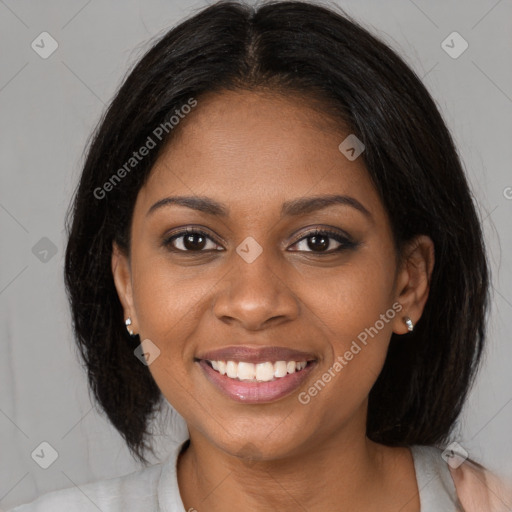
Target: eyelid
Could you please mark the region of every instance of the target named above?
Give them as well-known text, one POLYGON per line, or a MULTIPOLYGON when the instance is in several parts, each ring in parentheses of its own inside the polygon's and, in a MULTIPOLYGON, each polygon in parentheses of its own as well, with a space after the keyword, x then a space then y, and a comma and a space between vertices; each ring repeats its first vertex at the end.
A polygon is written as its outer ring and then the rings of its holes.
POLYGON ((209 234, 205 228, 198 226, 188 226, 188 227, 172 231, 164 236, 163 245, 170 248, 170 250, 180 253, 196 253, 209 252, 212 250, 187 251, 175 248, 172 244, 175 240, 179 239, 189 234, 199 234, 203 236, 216 245, 220 245, 213 236, 209 234))
MULTIPOLYGON (((318 225, 313 227, 295 239, 291 246, 293 246, 310 237, 317 235, 323 235, 335 241, 340 244, 338 248, 323 252, 309 251, 291 251, 294 252, 303 252, 321 255, 322 254, 330 254, 338 251, 342 248, 348 249, 357 247, 358 243, 345 231, 338 228, 323 227, 318 225)), ((175 248, 172 244, 175 240, 179 239, 189 234, 198 234, 206 238, 217 246, 221 245, 213 236, 208 233, 207 229, 200 226, 188 226, 185 228, 179 229, 164 237, 163 245, 167 247, 172 251, 178 253, 192 253, 190 254, 210 253, 214 251, 219 251, 219 249, 204 249, 196 251, 179 249, 175 248)))
POLYGON ((301 250, 294 250, 290 252, 304 253, 313 255, 324 256, 335 254, 339 254, 344 251, 357 248, 360 244, 360 243, 356 241, 350 236, 343 231, 338 231, 326 228, 316 228, 305 233, 292 244, 290 245, 292 246, 296 245, 313 236, 320 236, 325 237, 330 240, 334 240, 339 246, 325 251, 301 250))
POLYGON ((343 230, 339 228, 334 228, 319 226, 318 225, 308 229, 305 233, 301 233, 300 237, 296 238, 292 245, 294 245, 298 242, 304 239, 314 235, 318 233, 321 234, 325 234, 333 238, 341 238, 348 243, 357 243, 348 233, 343 230))

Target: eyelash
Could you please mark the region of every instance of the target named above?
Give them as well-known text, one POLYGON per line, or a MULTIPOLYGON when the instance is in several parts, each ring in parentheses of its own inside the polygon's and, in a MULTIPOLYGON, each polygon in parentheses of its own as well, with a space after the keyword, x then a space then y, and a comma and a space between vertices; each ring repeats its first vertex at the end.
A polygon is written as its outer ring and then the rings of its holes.
MULTIPOLYGON (((326 236, 333 239, 342 245, 336 249, 323 252, 309 251, 296 251, 299 252, 306 252, 319 255, 325 254, 326 255, 340 252, 344 250, 356 248, 359 244, 353 241, 337 232, 327 229, 316 229, 310 232, 309 232, 292 244, 295 245, 302 241, 315 236, 326 236)), ((194 251, 178 249, 172 246, 172 241, 190 234, 195 234, 200 235, 215 243, 216 243, 208 233, 198 228, 187 228, 165 239, 163 245, 173 252, 182 253, 193 253, 210 252, 213 250, 202 250, 194 251)))

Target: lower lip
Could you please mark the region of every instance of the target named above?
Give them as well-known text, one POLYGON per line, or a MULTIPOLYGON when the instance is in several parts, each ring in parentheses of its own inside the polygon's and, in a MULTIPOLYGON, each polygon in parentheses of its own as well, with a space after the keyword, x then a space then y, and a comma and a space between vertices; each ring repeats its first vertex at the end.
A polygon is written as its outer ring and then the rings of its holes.
POLYGON ((220 391, 230 398, 236 401, 246 403, 265 403, 275 401, 288 395, 300 387, 303 382, 307 378, 316 362, 309 362, 304 369, 274 380, 266 382, 246 381, 241 381, 227 377, 214 370, 205 360, 200 360, 199 364, 209 381, 213 383, 220 391))

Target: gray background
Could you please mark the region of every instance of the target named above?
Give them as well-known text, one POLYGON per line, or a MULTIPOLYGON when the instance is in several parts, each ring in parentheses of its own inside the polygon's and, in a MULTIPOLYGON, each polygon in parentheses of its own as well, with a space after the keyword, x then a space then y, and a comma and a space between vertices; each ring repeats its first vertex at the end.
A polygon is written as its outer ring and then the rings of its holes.
MULTIPOLYGON (((64 215, 80 171, 86 140, 129 67, 141 56, 154 38, 206 3, 202 1, 138 0, 104 2, 58 0, 42 2, 0 0, 0 178, 0 227, 1 231, 0 268, 0 508, 31 500, 43 492, 128 473, 140 467, 131 458, 119 435, 90 403, 85 377, 74 350, 68 308, 63 286, 64 215), (48 31, 60 46, 48 59, 42 59, 30 46, 43 31, 48 31), (30 455, 45 440, 58 451, 58 459, 47 469, 40 468, 30 455)), ((508 223, 512 210, 512 115, 512 72, 510 56, 512 37, 512 0, 444 1, 382 0, 336 1, 340 5, 399 52, 425 82, 452 131, 478 202, 488 245, 493 275, 493 300, 486 360, 461 419, 457 440, 474 458, 495 470, 512 477, 512 393, 510 332, 512 328, 512 231, 508 223), (455 30, 470 44, 467 50, 455 60, 446 53, 440 43, 455 30)), ((166 439, 184 436, 183 423, 177 421, 177 433, 167 415, 159 430, 160 454, 164 457, 166 439)))

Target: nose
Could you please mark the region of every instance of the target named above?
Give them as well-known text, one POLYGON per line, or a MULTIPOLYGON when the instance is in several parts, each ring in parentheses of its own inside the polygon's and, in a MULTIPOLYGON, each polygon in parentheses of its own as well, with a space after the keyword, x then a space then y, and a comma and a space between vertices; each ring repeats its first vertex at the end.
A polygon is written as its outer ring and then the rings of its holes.
POLYGON ((231 270, 222 282, 215 300, 213 311, 217 318, 224 322, 232 324, 238 323, 244 329, 254 331, 264 329, 270 324, 279 324, 297 318, 300 310, 300 303, 286 279, 286 274, 276 262, 272 264, 269 252, 264 250, 253 262, 247 262, 237 253, 233 252, 233 261, 229 263, 231 270))

